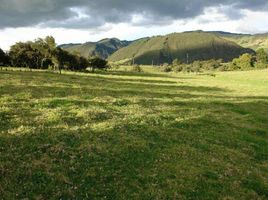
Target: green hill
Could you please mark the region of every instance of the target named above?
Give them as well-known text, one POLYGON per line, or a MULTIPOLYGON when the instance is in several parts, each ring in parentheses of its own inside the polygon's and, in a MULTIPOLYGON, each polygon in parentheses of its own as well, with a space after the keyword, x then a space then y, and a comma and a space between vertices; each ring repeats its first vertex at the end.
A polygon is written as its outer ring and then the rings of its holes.
POLYGON ((192 62, 196 60, 221 59, 225 61, 229 61, 238 56, 246 52, 253 53, 252 50, 243 48, 235 43, 222 38, 212 33, 208 33, 200 31, 193 32, 175 33, 164 36, 159 36, 148 38, 141 39, 134 42, 128 46, 121 49, 117 51, 109 57, 109 61, 116 62, 114 61, 130 60, 134 60, 135 63, 140 64, 153 64, 171 63, 176 57, 183 62, 192 62))
POLYGON ((218 35, 226 39, 234 42, 240 45, 245 48, 250 48, 254 50, 256 50, 260 48, 264 48, 268 53, 268 33, 264 34, 248 35, 250 34, 236 34, 221 32, 217 32, 218 35))
POLYGON ((113 53, 119 49, 126 46, 131 42, 127 41, 122 41, 115 38, 111 38, 113 39, 104 39, 100 41, 96 42, 89 42, 82 44, 66 44, 59 46, 62 48, 72 53, 78 53, 83 56, 86 57, 98 56, 99 57, 105 59, 113 53))

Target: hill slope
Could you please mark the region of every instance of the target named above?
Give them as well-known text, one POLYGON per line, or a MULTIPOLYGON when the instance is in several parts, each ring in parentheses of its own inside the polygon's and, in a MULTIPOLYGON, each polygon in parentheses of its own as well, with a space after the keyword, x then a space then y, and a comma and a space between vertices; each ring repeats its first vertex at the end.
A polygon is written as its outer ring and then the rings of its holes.
POLYGON ((110 62, 111 61, 130 60, 135 59, 135 63, 140 64, 152 64, 152 62, 155 64, 170 63, 176 58, 184 62, 188 62, 186 61, 192 62, 196 60, 221 59, 225 61, 229 61, 238 56, 246 52, 254 53, 253 51, 248 49, 243 48, 235 43, 224 39, 220 37, 215 34, 199 31, 195 32, 175 33, 164 36, 160 36, 149 38, 142 39, 135 42, 126 47, 119 50, 109 57, 110 62))
POLYGON ((104 39, 100 41, 96 42, 89 42, 82 44, 66 44, 59 46, 62 48, 70 52, 74 53, 78 53, 83 56, 86 57, 98 56, 99 57, 105 59, 113 53, 119 49, 126 46, 131 43, 128 41, 122 41, 115 38, 111 38, 113 39, 104 39))
POLYGON ((223 34, 220 36, 226 39, 234 42, 242 46, 243 47, 248 48, 252 48, 250 49, 256 50, 260 48, 264 48, 268 53, 268 33, 264 34, 248 35, 242 35, 244 34, 238 35, 234 34, 227 35, 223 34))

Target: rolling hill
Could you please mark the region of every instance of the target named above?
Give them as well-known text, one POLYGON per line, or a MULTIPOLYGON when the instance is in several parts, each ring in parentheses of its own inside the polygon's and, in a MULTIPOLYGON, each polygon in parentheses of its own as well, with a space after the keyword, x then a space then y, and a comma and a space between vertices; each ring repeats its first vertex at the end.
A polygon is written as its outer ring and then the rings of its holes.
POLYGON ((89 57, 96 56, 101 58, 106 59, 113 53, 119 49, 126 46, 131 43, 128 41, 122 41, 115 38, 110 38, 112 39, 104 39, 97 42, 89 42, 82 44, 68 44, 60 45, 60 47, 72 53, 78 53, 83 56, 85 57, 89 57))
POLYGON ((164 36, 159 36, 148 38, 141 39, 136 41, 125 47, 120 49, 110 56, 108 60, 112 62, 125 61, 129 62, 133 61, 138 64, 157 64, 170 63, 177 58, 183 62, 192 62, 196 60, 221 59, 225 61, 229 61, 238 56, 244 53, 254 53, 253 50, 244 48, 240 46, 234 42, 227 40, 221 37, 216 34, 199 31, 195 31, 193 32, 175 33, 164 36))
POLYGON ((245 48, 250 48, 254 50, 256 50, 260 48, 264 48, 268 53, 268 33, 264 34, 257 34, 253 35, 247 34, 238 34, 222 32, 213 32, 215 33, 219 36, 224 38, 225 39, 232 41, 245 48))

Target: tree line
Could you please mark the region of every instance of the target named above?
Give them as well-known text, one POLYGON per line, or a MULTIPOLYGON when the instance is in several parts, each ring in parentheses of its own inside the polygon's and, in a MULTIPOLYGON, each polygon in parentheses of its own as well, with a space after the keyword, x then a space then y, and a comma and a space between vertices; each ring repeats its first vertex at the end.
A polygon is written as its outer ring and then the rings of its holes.
POLYGON ((6 53, 0 48, 0 66, 9 66, 25 68, 34 69, 52 69, 61 71, 62 70, 80 71, 84 71, 89 68, 93 71, 96 69, 105 69, 109 67, 107 61, 96 57, 85 58, 77 53, 70 53, 57 46, 55 40, 52 36, 48 36, 43 39, 39 38, 34 41, 24 42, 19 42, 15 44, 10 47, 10 52, 6 53))
POLYGON ((257 53, 253 55, 248 53, 244 54, 239 57, 234 59, 230 62, 229 63, 225 63, 224 64, 222 60, 214 60, 214 59, 202 61, 197 60, 190 64, 186 64, 177 59, 173 60, 172 64, 164 63, 164 64, 160 66, 160 70, 164 72, 191 72, 212 71, 214 70, 223 71, 248 70, 253 69, 261 69, 268 68, 268 54, 262 47, 255 52, 257 53))
MULTIPOLYGON (((85 58, 78 53, 71 53, 62 49, 56 45, 55 39, 51 36, 48 36, 43 39, 39 38, 34 41, 24 42, 19 42, 11 46, 10 50, 7 54, 0 48, 0 66, 9 66, 33 69, 49 69, 58 70, 61 74, 61 70, 82 71, 89 69, 93 71, 97 69, 107 69, 109 66, 107 61, 96 57, 85 58)), ((194 61, 192 64, 186 64, 177 59, 174 60, 172 64, 164 64, 160 67, 163 72, 168 72, 172 71, 177 72, 197 72, 211 70, 229 71, 236 70, 247 70, 257 68, 268 68, 268 53, 263 49, 258 49, 255 55, 249 54, 247 53, 242 55, 238 58, 235 58, 232 62, 223 64, 221 60, 194 61)), ((134 68, 135 71, 139 71, 139 67, 134 68)))

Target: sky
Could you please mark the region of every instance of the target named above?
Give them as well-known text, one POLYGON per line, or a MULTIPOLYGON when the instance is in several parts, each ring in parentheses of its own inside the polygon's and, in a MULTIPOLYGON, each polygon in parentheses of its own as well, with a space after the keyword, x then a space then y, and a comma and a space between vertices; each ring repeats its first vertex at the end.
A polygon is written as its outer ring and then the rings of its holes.
POLYGON ((0 49, 8 50, 11 45, 19 41, 26 41, 49 35, 53 36, 58 44, 71 43, 81 43, 89 41, 97 41, 102 39, 115 37, 124 40, 132 40, 147 36, 162 35, 170 33, 196 30, 213 31, 224 31, 238 33, 263 33, 268 32, 268 0, 0 0, 0 49))

